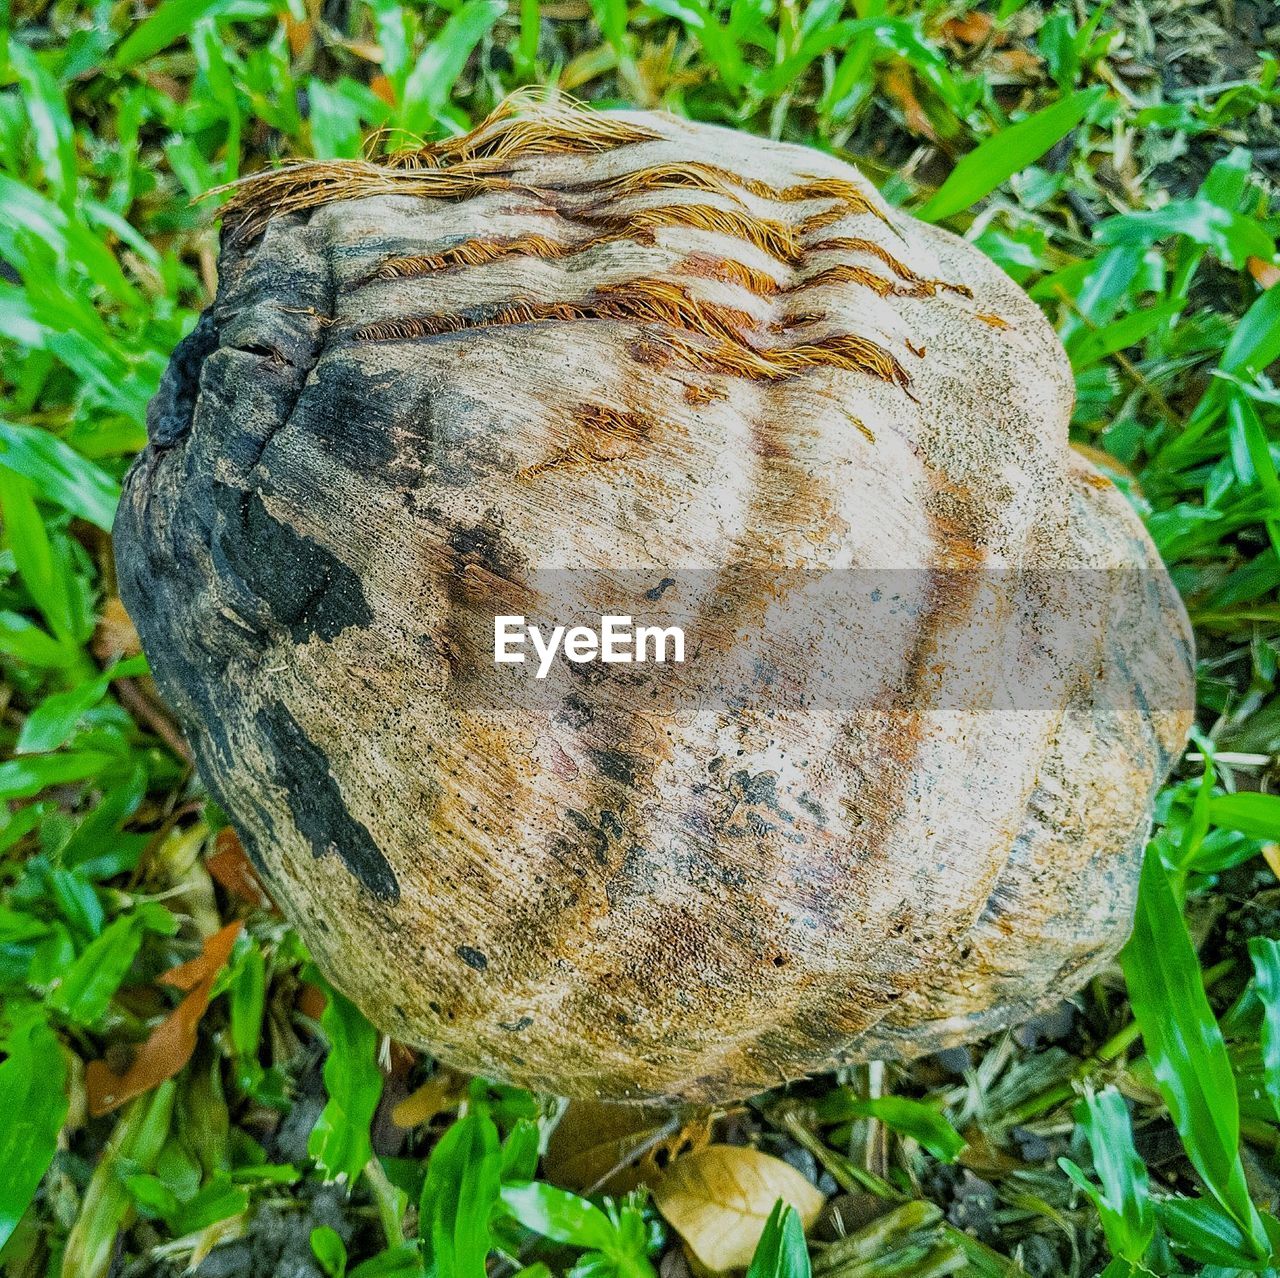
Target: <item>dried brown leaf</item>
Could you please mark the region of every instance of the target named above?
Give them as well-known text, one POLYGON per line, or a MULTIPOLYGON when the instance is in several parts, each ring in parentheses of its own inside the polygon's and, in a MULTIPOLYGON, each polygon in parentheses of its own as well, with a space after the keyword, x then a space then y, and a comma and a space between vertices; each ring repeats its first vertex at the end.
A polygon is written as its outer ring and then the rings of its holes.
POLYGON ((305 982, 299 986, 296 1004, 297 1010, 303 1015, 312 1020, 319 1021, 327 1002, 324 992, 317 986, 311 983, 305 982))
POLYGON ((973 45, 982 44, 992 32, 994 21, 990 15, 978 10, 974 10, 949 19, 942 24, 942 32, 947 38, 960 44, 973 45))
POLYGON ((1263 845, 1262 854, 1268 866, 1275 877, 1280 880, 1280 844, 1270 842, 1263 845))
POLYGON ((141 651, 141 645, 134 625, 119 597, 113 594, 105 600, 92 642, 92 652, 104 664, 125 657, 137 656, 141 651))
POLYGON ((545 1176, 558 1185, 580 1192, 594 1189, 616 1195, 643 1185, 654 1185, 676 1159, 704 1149, 710 1141, 711 1115, 683 1116, 667 1108, 573 1100, 569 1104, 549 1140, 542 1166, 545 1176))
POLYGON ((308 20, 297 20, 292 15, 286 14, 284 18, 284 26, 291 53, 296 57, 300 56, 314 40, 314 29, 312 23, 308 20))
POLYGON ((274 903, 259 878, 234 829, 226 826, 216 834, 214 853, 206 859, 206 869, 217 883, 234 896, 258 908, 275 910, 274 903))
POLYGON ((1248 256, 1247 261, 1247 267, 1250 274, 1262 289, 1269 289, 1280 281, 1280 266, 1255 256, 1248 256))
POLYGON ((897 63, 886 68, 882 74, 880 82, 882 90, 900 110, 905 125, 911 133, 937 143, 939 138, 915 92, 911 72, 905 64, 897 63))
POLYGON ((824 1196, 795 1169, 778 1159, 746 1146, 712 1145, 676 1161, 653 1189, 654 1200, 660 1212, 682 1237, 697 1263, 716 1273, 745 1268, 749 1264, 769 1216, 778 1198, 794 1205, 806 1229, 812 1225, 824 1205, 824 1196))
POLYGON ((110 1112, 129 1100, 154 1088, 180 1071, 191 1057, 196 1045, 198 1024, 208 1006, 215 978, 227 961, 243 924, 237 921, 226 926, 206 940, 199 956, 170 970, 158 979, 162 982, 188 992, 186 996, 138 1047, 128 1068, 118 1075, 105 1060, 95 1060, 88 1065, 86 1073, 89 1112, 96 1117, 110 1112))
POLYGON ((429 1122, 438 1115, 455 1108, 466 1091, 469 1080, 464 1076, 442 1066, 436 1073, 412 1093, 395 1105, 391 1113, 391 1121, 399 1128, 407 1129, 429 1122))
POLYGON ((1021 48, 1012 48, 993 54, 986 62, 987 75, 993 83, 1022 85, 1039 83, 1044 77, 1044 64, 1041 58, 1029 50, 1021 48))

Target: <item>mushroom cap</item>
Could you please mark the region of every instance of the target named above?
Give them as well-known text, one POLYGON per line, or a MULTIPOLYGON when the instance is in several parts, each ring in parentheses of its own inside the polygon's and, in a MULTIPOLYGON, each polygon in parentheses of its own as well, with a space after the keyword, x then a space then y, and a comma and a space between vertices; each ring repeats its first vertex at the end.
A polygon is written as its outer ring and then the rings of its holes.
POLYGON ((1113 484, 1067 446, 1074 385, 1064 351, 1033 301, 972 245, 889 207, 856 169, 826 154, 647 112, 606 114, 514 103, 465 136, 387 161, 296 165, 248 180, 227 207, 218 297, 174 355, 149 415, 149 443, 128 477, 115 531, 120 586, 162 692, 186 728, 203 778, 328 976, 383 1030, 460 1068, 569 1096, 724 1101, 855 1060, 918 1054, 979 1036, 1061 1000, 1112 957, 1128 932, 1152 798, 1191 724, 1193 659, 1187 617, 1138 518, 1113 484), (495 617, 572 625, 610 615, 685 631, 684 662, 505 664, 494 663, 495 617))

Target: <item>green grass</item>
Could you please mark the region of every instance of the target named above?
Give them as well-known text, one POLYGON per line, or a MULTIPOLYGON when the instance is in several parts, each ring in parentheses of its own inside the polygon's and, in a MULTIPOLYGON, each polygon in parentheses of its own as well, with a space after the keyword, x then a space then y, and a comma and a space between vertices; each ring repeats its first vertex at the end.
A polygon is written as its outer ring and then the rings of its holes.
POLYGON ((219 826, 148 687, 115 602, 108 532, 123 470, 144 440, 144 410, 171 350, 209 298, 216 252, 215 211, 195 196, 281 156, 353 156, 373 128, 431 137, 465 129, 514 87, 540 81, 607 104, 654 105, 856 158, 893 202, 966 233, 1033 294, 1061 332, 1077 376, 1076 440, 1104 451, 1172 569, 1198 630, 1200 732, 1159 806, 1134 934, 1120 965, 1081 994, 1075 1024, 1058 1043, 1007 1035, 956 1061, 860 1069, 752 1103, 721 1134, 789 1157, 834 1190, 844 1235, 827 1220, 803 1246, 794 1213, 775 1212, 750 1278, 854 1278, 861 1275, 1266 1272, 1280 1257, 1280 886, 1263 853, 1280 835, 1280 798, 1265 794, 1280 744, 1277 638, 1280 634, 1280 283, 1267 289, 1276 259, 1277 61, 1260 54, 1280 13, 1242 0, 1233 9, 1002 3, 966 17, 964 0, 588 0, 471 0, 419 8, 384 0, 163 0, 157 5, 17 2, 0 37, 0 864, 0 1236, 6 1276, 170 1273, 245 1230, 243 1269, 262 1267, 268 1218, 285 1221, 319 1274, 545 1275, 648 1278, 675 1240, 643 1193, 592 1203, 556 1184, 555 1160, 538 1158, 553 1103, 481 1081, 443 1094, 443 1112, 405 1137, 387 1138, 385 1107, 431 1072, 428 1060, 385 1073, 377 1035, 346 1000, 299 997, 320 979, 282 922, 214 884, 207 864, 219 826), (182 1071, 106 1116, 86 1115, 86 1065, 105 1059, 115 1071, 181 995, 155 982, 234 916, 246 919, 182 1071))

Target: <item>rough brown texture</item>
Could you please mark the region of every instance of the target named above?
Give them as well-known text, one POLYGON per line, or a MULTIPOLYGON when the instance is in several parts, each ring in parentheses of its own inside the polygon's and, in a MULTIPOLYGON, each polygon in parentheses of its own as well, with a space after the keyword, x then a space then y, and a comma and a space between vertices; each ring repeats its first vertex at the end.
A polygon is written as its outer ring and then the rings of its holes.
POLYGON ((856 170, 826 155, 657 115, 506 108, 471 135, 384 163, 297 166, 248 181, 228 207, 219 297, 176 353, 150 414, 150 445, 130 474, 116 529, 121 586, 163 691, 185 725, 202 772, 323 967, 381 1028, 459 1067, 567 1095, 727 1099, 856 1059, 916 1053, 981 1035, 1064 997, 1112 955, 1127 933, 1151 798, 1190 724, 1191 642, 1184 613, 1139 522, 1119 492, 1066 446, 1073 382, 1062 350, 1034 304, 975 248, 887 207, 856 170), (687 628, 684 666, 557 665, 550 679, 491 661, 494 614, 578 623, 608 611, 687 628))

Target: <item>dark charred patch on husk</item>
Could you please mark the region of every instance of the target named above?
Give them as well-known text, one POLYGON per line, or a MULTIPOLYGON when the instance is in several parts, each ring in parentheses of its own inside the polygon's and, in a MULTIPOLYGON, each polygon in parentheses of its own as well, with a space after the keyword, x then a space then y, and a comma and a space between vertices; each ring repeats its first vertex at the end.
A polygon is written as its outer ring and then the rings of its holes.
POLYGON ((484 952, 474 947, 466 945, 458 945, 455 950, 456 955, 469 967, 476 971, 484 972, 489 968, 489 960, 484 952))
MULTIPOLYGON (((565 814, 568 822, 584 837, 597 865, 604 867, 610 863, 610 852, 614 845, 625 836, 625 827, 617 813, 611 810, 601 810, 598 820, 593 820, 584 813, 574 809, 567 809, 565 814)), ((567 854, 575 849, 579 841, 575 839, 566 839, 559 850, 567 854)))
POLYGON ((357 879, 379 900, 398 902, 401 889, 392 868, 365 825, 351 816, 324 752, 315 744, 284 705, 277 701, 260 708, 254 720, 259 738, 269 751, 268 766, 274 783, 280 788, 300 834, 309 842, 314 856, 336 855, 357 879))
POLYGON ((402 378, 396 370, 376 372, 354 358, 344 358, 341 352, 336 352, 317 367, 315 381, 304 391, 298 407, 299 426, 305 434, 321 443, 334 457, 357 474, 384 473, 394 466, 399 451, 396 427, 402 378))
POLYGON ((595 711, 588 699, 577 691, 566 695, 554 717, 554 722, 576 729, 582 728, 595 720, 595 711))
POLYGON ((193 420, 201 370, 205 360, 220 344, 215 312, 211 308, 202 313, 194 329, 175 347, 156 394, 148 406, 147 415, 148 441, 153 448, 167 448, 189 431, 193 420))
POLYGON ((448 533, 448 545, 456 559, 459 570, 470 567, 478 567, 493 575, 510 581, 518 579, 522 572, 522 560, 504 534, 500 512, 492 510, 487 512, 483 520, 474 524, 452 527, 448 533))
POLYGON ((314 638, 330 641, 350 626, 367 626, 373 618, 358 575, 326 548, 270 514, 261 495, 256 492, 245 493, 225 485, 212 485, 214 506, 224 512, 225 528, 212 549, 249 595, 246 620, 265 629, 284 628, 295 645, 314 638))
POLYGON ((599 749, 588 752, 602 776, 621 785, 634 786, 642 769, 640 759, 616 749, 599 749))

